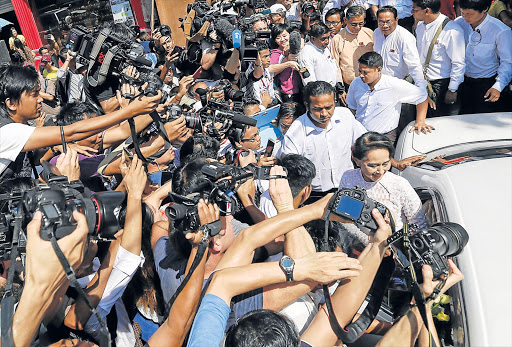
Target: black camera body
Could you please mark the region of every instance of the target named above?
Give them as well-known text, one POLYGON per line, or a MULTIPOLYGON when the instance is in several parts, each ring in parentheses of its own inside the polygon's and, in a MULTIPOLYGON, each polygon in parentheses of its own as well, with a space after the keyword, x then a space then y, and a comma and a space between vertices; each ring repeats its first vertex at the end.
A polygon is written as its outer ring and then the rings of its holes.
POLYGON ((375 207, 384 216, 388 210, 384 205, 369 198, 368 197, 365 189, 357 186, 351 189, 345 188, 340 189, 333 197, 329 205, 330 214, 331 213, 343 218, 351 220, 356 224, 367 228, 374 232, 379 228, 375 220, 371 214, 371 212, 375 207))
POLYGON ((395 260, 398 265, 408 272, 412 262, 416 275, 418 284, 423 282, 422 271, 422 265, 430 265, 432 269, 434 279, 440 279, 443 275, 447 275, 449 270, 449 266, 447 258, 456 256, 462 252, 469 239, 467 232, 462 226, 456 223, 447 222, 443 223, 437 223, 428 228, 422 229, 415 225, 408 225, 407 230, 409 249, 406 249, 404 242, 404 231, 396 233, 387 239, 393 251, 395 260), (407 254, 410 252, 411 258, 411 263, 407 254))
POLYGON ((302 14, 308 14, 308 15, 313 13, 317 10, 316 9, 313 4, 309 1, 303 1, 300 9, 302 14))

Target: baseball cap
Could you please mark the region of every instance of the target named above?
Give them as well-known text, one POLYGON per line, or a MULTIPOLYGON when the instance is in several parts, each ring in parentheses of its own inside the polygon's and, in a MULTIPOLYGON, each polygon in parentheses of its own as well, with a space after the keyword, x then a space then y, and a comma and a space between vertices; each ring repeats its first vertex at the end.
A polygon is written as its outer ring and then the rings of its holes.
POLYGON ((286 8, 281 4, 275 4, 270 7, 271 14, 277 14, 286 12, 286 8))
POLYGON ((51 56, 48 54, 46 54, 42 56, 41 61, 42 64, 45 64, 51 61, 51 56))

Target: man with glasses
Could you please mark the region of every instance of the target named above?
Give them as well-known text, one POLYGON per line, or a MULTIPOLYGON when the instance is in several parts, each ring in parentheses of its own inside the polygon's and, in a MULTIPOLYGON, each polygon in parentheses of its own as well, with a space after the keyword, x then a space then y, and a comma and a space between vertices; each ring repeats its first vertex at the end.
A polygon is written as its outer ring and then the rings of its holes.
POLYGON ((342 10, 338 8, 332 8, 326 13, 325 18, 325 23, 329 29, 330 31, 330 41, 337 34, 339 33, 342 28, 344 14, 342 10))
MULTIPOLYGON (((251 16, 251 17, 253 28, 254 33, 260 32, 264 32, 269 31, 267 20, 263 14, 255 14, 251 16)), ((258 38, 255 40, 259 41, 268 42, 268 40, 264 38, 258 38)))
POLYGON ((306 44, 299 54, 298 60, 299 66, 307 68, 310 74, 309 78, 303 78, 304 85, 306 85, 310 82, 315 81, 326 81, 334 87, 338 81, 337 74, 333 72, 337 70, 337 65, 328 47, 329 43, 330 33, 329 29, 325 24, 320 22, 313 25, 309 32, 310 38, 310 42, 306 44))
POLYGON ((398 24, 402 27, 406 29, 411 33, 413 32, 413 27, 415 22, 412 13, 412 0, 368 0, 367 3, 371 5, 371 8, 376 17, 378 17, 378 9, 385 7, 391 7, 395 8, 397 12, 398 24))
POLYGON ((404 28, 398 25, 398 21, 397 10, 390 6, 384 6, 377 11, 378 28, 374 31, 374 51, 378 53, 382 56, 384 63, 382 73, 402 79, 410 75, 414 81, 415 85, 421 88, 426 88, 427 84, 424 77, 415 38, 411 33, 404 28))
POLYGON ((459 0, 462 17, 456 18, 456 22, 463 28, 466 47, 466 68, 464 82, 461 86, 461 114, 492 112, 500 111, 500 102, 504 97, 500 97, 503 90, 510 82, 512 77, 512 33, 510 28, 497 19, 492 17, 487 14, 491 4, 491 0, 459 0))
POLYGON ((330 48, 335 60, 338 64, 338 80, 344 82, 346 91, 348 91, 349 86, 357 75, 357 66, 353 64, 365 53, 373 50, 373 32, 371 29, 364 27, 365 21, 365 11, 363 7, 359 6, 351 6, 346 11, 344 20, 345 26, 331 41, 330 48))
POLYGON ((453 22, 446 16, 440 13, 441 0, 413 0, 413 14, 418 23, 416 30, 418 52, 427 78, 432 87, 433 93, 429 102, 431 106, 426 115, 430 117, 435 116, 456 115, 459 111, 459 106, 457 94, 458 88, 464 79, 465 61, 465 52, 464 35, 460 26, 453 22), (435 37, 439 30, 439 36, 435 37))

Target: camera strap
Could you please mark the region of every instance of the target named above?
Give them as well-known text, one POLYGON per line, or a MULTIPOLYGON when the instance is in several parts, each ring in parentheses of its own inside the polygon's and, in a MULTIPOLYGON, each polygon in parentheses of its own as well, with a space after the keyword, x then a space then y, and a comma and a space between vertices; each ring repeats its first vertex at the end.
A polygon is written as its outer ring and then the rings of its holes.
POLYGON ((100 330, 100 336, 99 347, 111 347, 111 342, 110 333, 107 326, 106 322, 102 318, 95 307, 90 302, 87 295, 83 289, 78 282, 74 271, 58 244, 55 234, 55 230, 52 230, 50 241, 58 258, 62 265, 66 275, 70 282, 77 291, 79 295, 84 301, 93 315, 96 317, 101 327, 100 330))
MULTIPOLYGON (((151 161, 143 155, 140 149, 140 145, 136 130, 135 125, 133 118, 129 118, 128 121, 130 127, 131 135, 132 136, 134 149, 139 159, 140 159, 147 163, 153 162, 151 159, 151 161)), ((164 139, 164 145, 167 149, 171 147, 171 142, 168 137, 163 124, 157 112, 155 110, 149 114, 158 127, 158 132, 160 136, 164 139)))
POLYGON ((16 259, 18 256, 18 245, 22 230, 22 216, 23 210, 22 208, 18 208, 15 219, 11 251, 10 260, 10 264, 7 275, 7 283, 4 290, 4 295, 1 301, 1 345, 5 347, 14 347, 14 344, 12 332, 12 327, 14 312, 14 306, 13 285, 15 270, 16 259))

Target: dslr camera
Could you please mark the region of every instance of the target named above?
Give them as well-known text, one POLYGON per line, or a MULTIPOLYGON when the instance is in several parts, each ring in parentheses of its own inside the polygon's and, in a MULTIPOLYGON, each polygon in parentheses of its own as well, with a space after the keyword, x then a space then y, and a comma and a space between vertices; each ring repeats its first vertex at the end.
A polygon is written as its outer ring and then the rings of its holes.
POLYGON ((367 197, 366 189, 357 186, 351 189, 345 188, 340 189, 333 197, 330 202, 329 207, 330 213, 352 221, 359 226, 362 226, 367 228, 374 232, 378 229, 378 225, 372 216, 371 211, 376 207, 383 216, 384 216, 388 210, 384 205, 367 197))
POLYGON ((411 263, 414 268, 418 283, 423 283, 422 272, 422 265, 430 265, 432 269, 434 279, 439 279, 444 275, 448 275, 449 265, 446 259, 452 257, 459 255, 469 240, 469 236, 466 230, 460 225, 456 223, 446 222, 442 223, 437 223, 428 228, 422 229, 415 225, 409 225, 401 232, 397 232, 387 239, 394 254, 395 262, 409 274, 411 263), (407 236, 409 248, 405 246, 404 236, 407 236), (410 261, 407 255, 410 253, 410 261))

